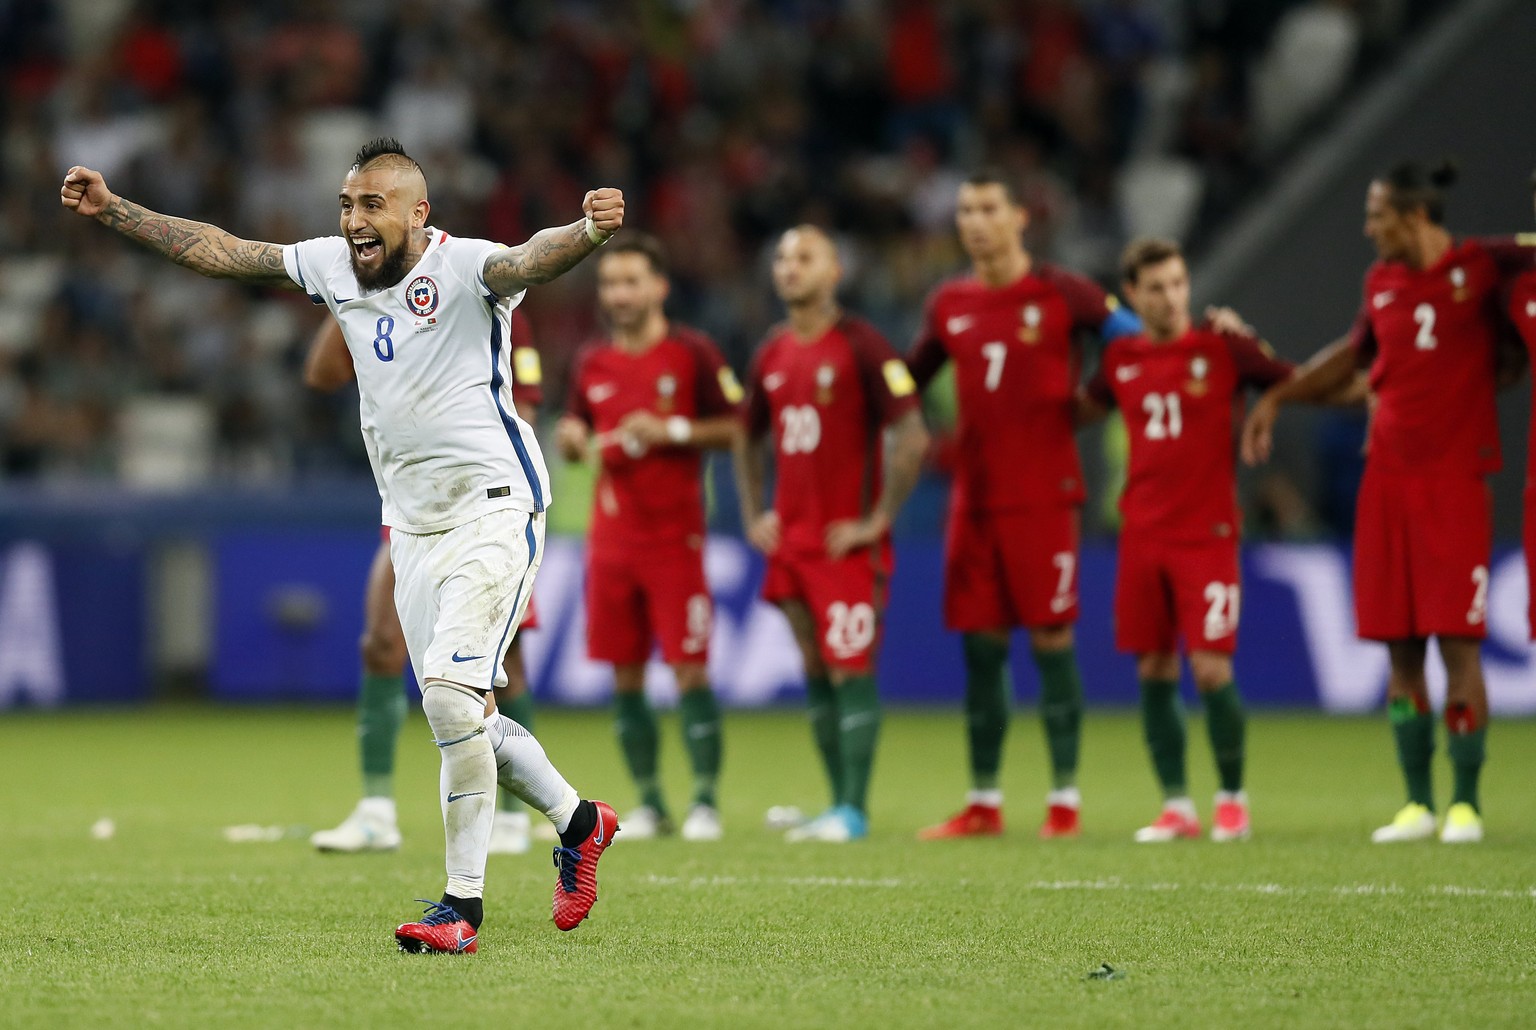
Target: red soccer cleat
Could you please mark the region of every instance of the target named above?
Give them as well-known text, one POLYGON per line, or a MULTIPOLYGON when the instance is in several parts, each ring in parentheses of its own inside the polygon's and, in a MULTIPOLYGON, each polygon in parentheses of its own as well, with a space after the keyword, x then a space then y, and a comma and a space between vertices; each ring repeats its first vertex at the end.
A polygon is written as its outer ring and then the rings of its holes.
POLYGON ((960 813, 943 823, 921 830, 918 835, 919 840, 934 840, 967 837, 996 836, 1004 832, 1000 807, 972 803, 960 813))
POLYGON ((1153 823, 1136 831, 1134 838, 1137 843, 1166 843, 1181 839, 1199 839, 1201 832, 1200 824, 1191 806, 1186 810, 1181 806, 1166 806, 1153 823))
POLYGON ((399 951, 413 953, 452 954, 476 953, 477 948, 477 930, 450 906, 424 899, 418 899, 429 906, 427 913, 420 922, 403 924, 394 932, 399 951))
POLYGON ((1076 838, 1080 833, 1079 808, 1068 805, 1050 804, 1045 819, 1039 830, 1040 839, 1076 838))
POLYGON ((1239 795, 1217 802, 1210 838, 1216 842, 1227 842, 1245 840, 1251 836, 1251 830, 1248 807, 1244 796, 1239 795))
POLYGON ((586 918, 597 899, 596 865, 620 828, 614 810, 606 803, 593 801, 597 816, 595 827, 578 848, 555 847, 553 855, 558 875, 553 897, 553 920, 561 931, 573 930, 586 918))

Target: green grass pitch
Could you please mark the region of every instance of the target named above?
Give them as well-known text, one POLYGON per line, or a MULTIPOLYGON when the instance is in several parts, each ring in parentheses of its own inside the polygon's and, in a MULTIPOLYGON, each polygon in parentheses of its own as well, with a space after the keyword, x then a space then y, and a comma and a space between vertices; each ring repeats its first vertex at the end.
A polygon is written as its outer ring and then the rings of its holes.
MULTIPOLYGON (((436 755, 417 712, 402 737, 397 788, 406 843, 396 855, 318 856, 298 835, 272 843, 226 843, 220 830, 233 823, 328 827, 348 811, 357 791, 351 713, 335 710, 157 710, 0 717, 0 858, 9 927, 0 957, 0 1026, 285 1026, 946 1027, 969 1026, 1529 1026, 1536 1017, 1536 723, 1496 723, 1483 787, 1489 839, 1480 846, 1370 845, 1366 835, 1402 803, 1386 721, 1259 713, 1250 724, 1250 785, 1257 836, 1247 844, 1132 845, 1131 832, 1155 814, 1156 798, 1135 719, 1127 713, 1091 711, 1084 741, 1085 836, 1075 842, 1034 840, 1045 785, 1041 735, 1031 711, 1017 713, 1005 761, 1011 830, 998 840, 918 843, 913 832, 952 811, 961 797, 964 743, 955 713, 895 712, 887 718, 874 788, 871 840, 851 846, 787 845, 761 826, 770 804, 817 808, 823 792, 803 718, 792 712, 730 715, 723 797, 728 837, 718 844, 622 841, 606 854, 594 916, 575 933, 558 933, 548 915, 554 875, 547 850, 492 860, 478 956, 399 955, 390 932, 442 889, 436 755), (90 826, 105 816, 117 824, 112 839, 92 839, 90 826), (1112 982, 1085 978, 1105 961, 1126 974, 1112 982)), ((554 759, 585 794, 632 805, 606 714, 544 712, 538 729, 554 759)), ((1190 769, 1206 819, 1213 780, 1202 725, 1190 722, 1190 769)), ((666 717, 665 775, 681 808, 688 778, 673 716, 666 717)), ((1450 779, 1441 748, 1435 773, 1443 809, 1450 779)))

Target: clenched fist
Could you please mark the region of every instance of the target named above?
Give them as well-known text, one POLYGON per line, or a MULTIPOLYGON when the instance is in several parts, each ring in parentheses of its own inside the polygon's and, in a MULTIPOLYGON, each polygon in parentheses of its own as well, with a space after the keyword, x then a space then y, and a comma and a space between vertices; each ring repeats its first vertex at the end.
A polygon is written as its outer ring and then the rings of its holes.
POLYGON ((102 213, 112 202, 113 196, 100 173, 80 166, 74 166, 67 171, 61 190, 61 203, 85 217, 94 217, 102 213))
POLYGON ((624 199, 621 189, 606 187, 588 191, 583 202, 583 211, 589 221, 589 227, 604 241, 618 231, 623 222, 624 208, 624 199))

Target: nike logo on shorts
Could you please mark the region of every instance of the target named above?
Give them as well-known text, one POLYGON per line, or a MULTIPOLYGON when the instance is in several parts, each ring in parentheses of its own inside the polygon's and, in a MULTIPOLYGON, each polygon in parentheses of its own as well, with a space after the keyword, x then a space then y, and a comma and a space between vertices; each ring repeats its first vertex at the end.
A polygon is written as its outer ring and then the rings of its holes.
POLYGON ((459 663, 478 660, 482 659, 487 656, 482 655, 478 656, 461 656, 456 650, 451 657, 452 662, 459 663))

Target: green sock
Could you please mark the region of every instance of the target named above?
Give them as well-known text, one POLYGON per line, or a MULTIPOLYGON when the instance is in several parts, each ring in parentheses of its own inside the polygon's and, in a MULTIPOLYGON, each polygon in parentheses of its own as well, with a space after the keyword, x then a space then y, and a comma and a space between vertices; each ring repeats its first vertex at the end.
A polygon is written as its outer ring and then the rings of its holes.
POLYGON ((1166 798, 1186 796, 1187 790, 1185 759, 1186 737, 1178 680, 1145 679, 1141 681, 1141 709, 1144 734, 1151 756, 1155 772, 1166 798))
POLYGON ((1481 770, 1486 758, 1486 724, 1477 725, 1469 707, 1463 705, 1448 707, 1446 714, 1448 737, 1447 750, 1453 767, 1454 781, 1452 803, 1467 803, 1480 812, 1478 797, 1478 782, 1481 770))
POLYGON ((870 781, 881 717, 881 711, 876 684, 873 675, 864 674, 847 678, 835 688, 838 718, 839 746, 842 764, 841 787, 837 804, 851 806, 861 812, 865 812, 868 787, 870 781))
POLYGON ((1434 750, 1434 718, 1428 710, 1420 711, 1412 698, 1398 698, 1389 702, 1388 712, 1395 739, 1399 763, 1403 773, 1409 800, 1434 810, 1432 787, 1431 762, 1434 750))
POLYGON ((364 797, 393 797, 393 773, 398 735, 407 713, 403 676, 363 674, 358 702, 358 732, 364 797))
POLYGON ((631 776, 640 796, 641 803, 651 807, 664 816, 666 811, 657 779, 658 730, 655 716, 643 692, 616 692, 615 699, 617 735, 631 776))
POLYGON ((716 807, 716 786, 722 759, 722 725, 719 705, 715 694, 707 685, 700 688, 682 692, 679 701, 679 709, 686 748, 694 776, 694 789, 693 804, 716 807))
POLYGON ((834 805, 842 795, 842 762, 839 744, 838 711, 838 700, 830 678, 825 675, 807 677, 807 696, 808 712, 814 740, 827 774, 834 805))
POLYGON ((1242 789, 1245 751, 1245 712, 1235 683, 1230 681, 1215 690, 1202 695, 1209 738, 1218 771, 1221 790, 1234 793, 1242 789))
POLYGON ((965 711, 968 725, 972 785, 975 790, 991 790, 997 788, 1003 742, 1006 735, 1010 713, 1011 685, 1007 644, 980 634, 969 633, 962 636, 966 673, 965 711))
POLYGON ((1057 790, 1073 786, 1076 778, 1083 709, 1083 694, 1080 674, 1073 647, 1055 651, 1032 651, 1041 678, 1040 713, 1051 761, 1053 785, 1057 790))
MULTIPOLYGON (((517 723, 532 733, 534 729, 535 707, 533 697, 530 691, 525 690, 512 699, 498 698, 496 705, 499 713, 517 723)), ((498 809, 505 812, 521 811, 524 807, 523 803, 509 790, 502 788, 498 795, 498 809)))

